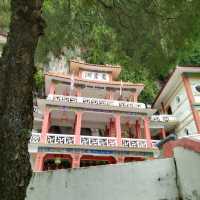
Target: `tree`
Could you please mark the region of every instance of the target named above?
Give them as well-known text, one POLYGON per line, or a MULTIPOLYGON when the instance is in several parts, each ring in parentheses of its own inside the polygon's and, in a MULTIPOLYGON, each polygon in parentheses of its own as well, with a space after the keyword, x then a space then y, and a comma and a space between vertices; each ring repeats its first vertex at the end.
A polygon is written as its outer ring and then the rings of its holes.
POLYGON ((31 168, 29 160, 28 145, 29 138, 32 127, 33 116, 32 115, 33 105, 32 101, 33 101, 32 93, 33 89, 33 78, 35 69, 34 60, 35 51, 38 41, 40 35, 43 34, 44 22, 41 16, 42 0, 11 0, 11 18, 7 43, 4 47, 2 57, 0 61, 0 133, 1 131, 0 138, 0 158, 1 162, 0 169, 0 195, 2 200, 25 200, 26 191, 31 175, 31 168))

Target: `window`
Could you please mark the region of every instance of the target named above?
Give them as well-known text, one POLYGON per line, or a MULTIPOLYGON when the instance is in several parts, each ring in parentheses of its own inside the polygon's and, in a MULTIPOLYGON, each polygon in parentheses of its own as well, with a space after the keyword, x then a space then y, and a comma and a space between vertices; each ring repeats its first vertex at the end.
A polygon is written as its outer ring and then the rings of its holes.
POLYGON ((195 85, 195 87, 194 87, 196 92, 199 93, 200 93, 200 85, 195 85))
POLYGON ((176 102, 179 104, 181 100, 179 96, 176 96, 176 102))
POLYGON ((189 131, 186 127, 184 130, 184 133, 187 135, 189 135, 189 131))
POLYGON ((166 110, 167 110, 167 114, 170 114, 168 115, 172 114, 172 110, 170 105, 166 110))

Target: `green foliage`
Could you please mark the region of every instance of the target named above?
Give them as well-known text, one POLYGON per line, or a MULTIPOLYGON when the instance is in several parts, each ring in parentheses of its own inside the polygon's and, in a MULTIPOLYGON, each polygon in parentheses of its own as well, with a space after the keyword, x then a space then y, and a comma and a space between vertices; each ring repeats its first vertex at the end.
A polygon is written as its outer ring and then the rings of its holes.
POLYGON ((10 20, 10 0, 1 0, 0 3, 0 31, 7 31, 8 29, 9 24, 10 20))
MULTIPOLYGON (((123 66, 121 77, 124 81, 141 82, 146 85, 145 91, 142 95, 142 99, 151 102, 157 91, 157 82, 164 79, 170 69, 178 64, 185 65, 199 65, 200 61, 200 44, 199 40, 200 28, 200 1, 194 0, 155 0, 151 1, 143 0, 136 0, 132 1, 128 0, 113 1, 109 0, 44 0, 43 14, 47 24, 45 35, 41 38, 38 46, 36 60, 40 63, 47 63, 49 51, 57 57, 70 54, 76 49, 80 49, 82 58, 89 62, 103 64, 107 63, 116 64, 123 66), (69 53, 66 53, 66 48, 69 53)), ((4 0, 0 5, 0 27, 6 27, 8 23, 9 9, 8 4, 9 0, 4 0)), ((73 54, 73 57, 78 54, 73 54)))
POLYGON ((37 69, 37 70, 34 76, 35 84, 36 91, 38 91, 42 89, 44 85, 44 73, 42 69, 38 68, 37 69))
POLYGON ((129 81, 135 83, 143 83, 145 86, 145 88, 142 92, 140 96, 140 100, 143 102, 150 103, 148 104, 152 103, 158 90, 158 86, 156 84, 155 80, 152 79, 152 77, 146 69, 138 66, 139 67, 134 67, 134 69, 130 67, 128 68, 124 68, 122 71, 120 78, 125 81, 129 81))

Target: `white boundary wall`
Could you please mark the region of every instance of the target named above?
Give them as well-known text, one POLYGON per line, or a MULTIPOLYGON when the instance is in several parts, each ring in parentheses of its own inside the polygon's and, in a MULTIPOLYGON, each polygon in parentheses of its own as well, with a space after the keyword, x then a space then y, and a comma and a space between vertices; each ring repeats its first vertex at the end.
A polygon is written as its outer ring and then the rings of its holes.
POLYGON ((55 171, 47 172, 35 173, 27 191, 27 200, 176 200, 178 195, 176 183, 176 173, 173 159, 159 159, 161 160, 146 161, 142 162, 122 164, 93 167, 76 169, 55 171))

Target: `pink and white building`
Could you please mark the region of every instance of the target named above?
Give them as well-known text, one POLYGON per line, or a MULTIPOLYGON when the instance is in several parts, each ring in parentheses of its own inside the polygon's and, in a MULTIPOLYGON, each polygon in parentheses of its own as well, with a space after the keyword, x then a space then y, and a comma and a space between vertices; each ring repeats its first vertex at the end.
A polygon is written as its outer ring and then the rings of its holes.
POLYGON ((34 171, 38 171, 68 168, 75 168, 94 165, 113 164, 122 162, 141 161, 147 159, 154 159, 157 155, 159 151, 155 145, 161 139, 171 132, 178 123, 175 116, 163 113, 163 115, 155 115, 156 109, 147 108, 145 104, 138 101, 138 97, 145 86, 140 83, 134 83, 118 81, 117 80, 121 70, 121 66, 101 65, 89 64, 72 60, 69 63, 69 69, 67 73, 49 72, 45 75, 45 99, 37 99, 37 106, 34 107, 34 127, 30 141, 29 150, 31 157, 31 161, 34 171))

